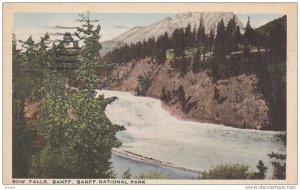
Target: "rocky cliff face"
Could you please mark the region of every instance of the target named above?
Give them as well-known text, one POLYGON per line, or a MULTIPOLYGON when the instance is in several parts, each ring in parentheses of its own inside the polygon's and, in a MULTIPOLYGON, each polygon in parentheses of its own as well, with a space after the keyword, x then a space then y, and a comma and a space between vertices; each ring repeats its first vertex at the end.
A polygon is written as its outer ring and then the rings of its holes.
POLYGON ((40 107, 40 102, 38 102, 30 101, 29 99, 25 99, 24 102, 24 112, 27 125, 27 126, 31 127, 33 122, 39 118, 41 114, 40 107))
POLYGON ((131 92, 137 94, 137 87, 141 90, 140 84, 138 81, 140 76, 147 78, 147 84, 143 91, 143 95, 153 97, 159 99, 164 99, 163 104, 168 111, 184 119, 216 123, 241 128, 268 129, 269 123, 268 106, 262 95, 256 88, 258 81, 255 75, 241 75, 229 78, 225 80, 220 80, 214 83, 209 75, 208 71, 200 72, 196 74, 190 72, 182 76, 177 72, 172 71, 168 62, 164 63, 163 65, 153 64, 149 58, 135 62, 131 62, 124 66, 117 67, 113 72, 113 75, 118 77, 119 82, 113 85, 111 89, 131 92))

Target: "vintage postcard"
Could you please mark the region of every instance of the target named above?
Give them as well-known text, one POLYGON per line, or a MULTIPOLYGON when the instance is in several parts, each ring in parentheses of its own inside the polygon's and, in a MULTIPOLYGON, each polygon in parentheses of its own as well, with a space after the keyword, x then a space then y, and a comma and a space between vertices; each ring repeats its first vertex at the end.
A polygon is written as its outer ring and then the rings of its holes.
POLYGON ((65 184, 69 185, 94 184, 283 184, 297 184, 297 178, 297 23, 297 3, 3 3, 3 112, 3 184, 65 184))

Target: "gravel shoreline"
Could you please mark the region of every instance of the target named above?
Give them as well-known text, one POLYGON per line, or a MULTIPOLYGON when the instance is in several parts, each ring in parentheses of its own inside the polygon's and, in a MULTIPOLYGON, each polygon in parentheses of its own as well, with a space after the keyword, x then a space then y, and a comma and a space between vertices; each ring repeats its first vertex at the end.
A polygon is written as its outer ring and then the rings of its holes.
POLYGON ((141 155, 125 150, 121 148, 113 148, 112 151, 114 154, 128 158, 139 161, 156 165, 164 167, 167 167, 176 169, 189 172, 192 172, 196 174, 201 174, 201 171, 191 168, 186 168, 181 166, 177 166, 172 163, 160 161, 150 157, 148 157, 141 155))

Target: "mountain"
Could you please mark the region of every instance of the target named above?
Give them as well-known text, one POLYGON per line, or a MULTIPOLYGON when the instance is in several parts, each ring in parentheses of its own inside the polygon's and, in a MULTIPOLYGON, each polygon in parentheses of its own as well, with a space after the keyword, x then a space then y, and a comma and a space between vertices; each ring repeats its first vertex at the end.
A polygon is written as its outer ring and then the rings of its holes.
MULTIPOLYGON (((134 42, 142 41, 151 37, 157 38, 158 36, 162 35, 166 32, 171 35, 173 31, 177 28, 182 28, 186 27, 190 23, 193 29, 194 26, 198 27, 201 15, 201 13, 203 17, 205 22, 205 28, 207 33, 209 33, 211 29, 216 29, 218 23, 222 18, 226 24, 235 14, 231 12, 189 12, 187 13, 180 13, 172 17, 168 17, 158 22, 152 24, 148 26, 137 26, 122 34, 109 41, 102 42, 103 49, 101 51, 101 55, 105 55, 108 52, 112 50, 125 44, 136 43, 134 42)), ((245 29, 241 21, 237 20, 237 22, 241 29, 241 30, 245 29)))

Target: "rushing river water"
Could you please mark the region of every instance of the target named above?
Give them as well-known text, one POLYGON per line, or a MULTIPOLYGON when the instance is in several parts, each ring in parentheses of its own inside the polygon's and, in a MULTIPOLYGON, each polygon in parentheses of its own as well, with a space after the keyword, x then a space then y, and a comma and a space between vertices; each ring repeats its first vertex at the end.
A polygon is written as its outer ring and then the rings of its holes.
MULTIPOLYGON (((285 153, 287 148, 273 136, 278 132, 268 131, 262 131, 247 129, 240 129, 213 124, 179 120, 175 118, 162 108, 159 100, 147 97, 137 97, 127 92, 111 91, 104 90, 100 92, 106 97, 116 96, 118 99, 107 107, 106 113, 110 120, 115 124, 122 125, 127 129, 117 133, 117 137, 122 141, 122 150, 128 151, 164 162, 172 163, 174 165, 199 171, 208 170, 219 164, 234 163, 249 165, 252 170, 256 170, 256 166, 259 160, 263 160, 266 166, 271 170, 271 159, 266 155, 272 152, 285 153)), ((119 155, 113 154, 111 161, 113 162, 113 168, 119 177, 126 169, 130 168, 132 173, 136 175, 155 170, 168 175, 171 178, 189 179, 198 175, 194 173, 183 171, 177 169, 164 167, 157 165, 135 160, 119 155)))

